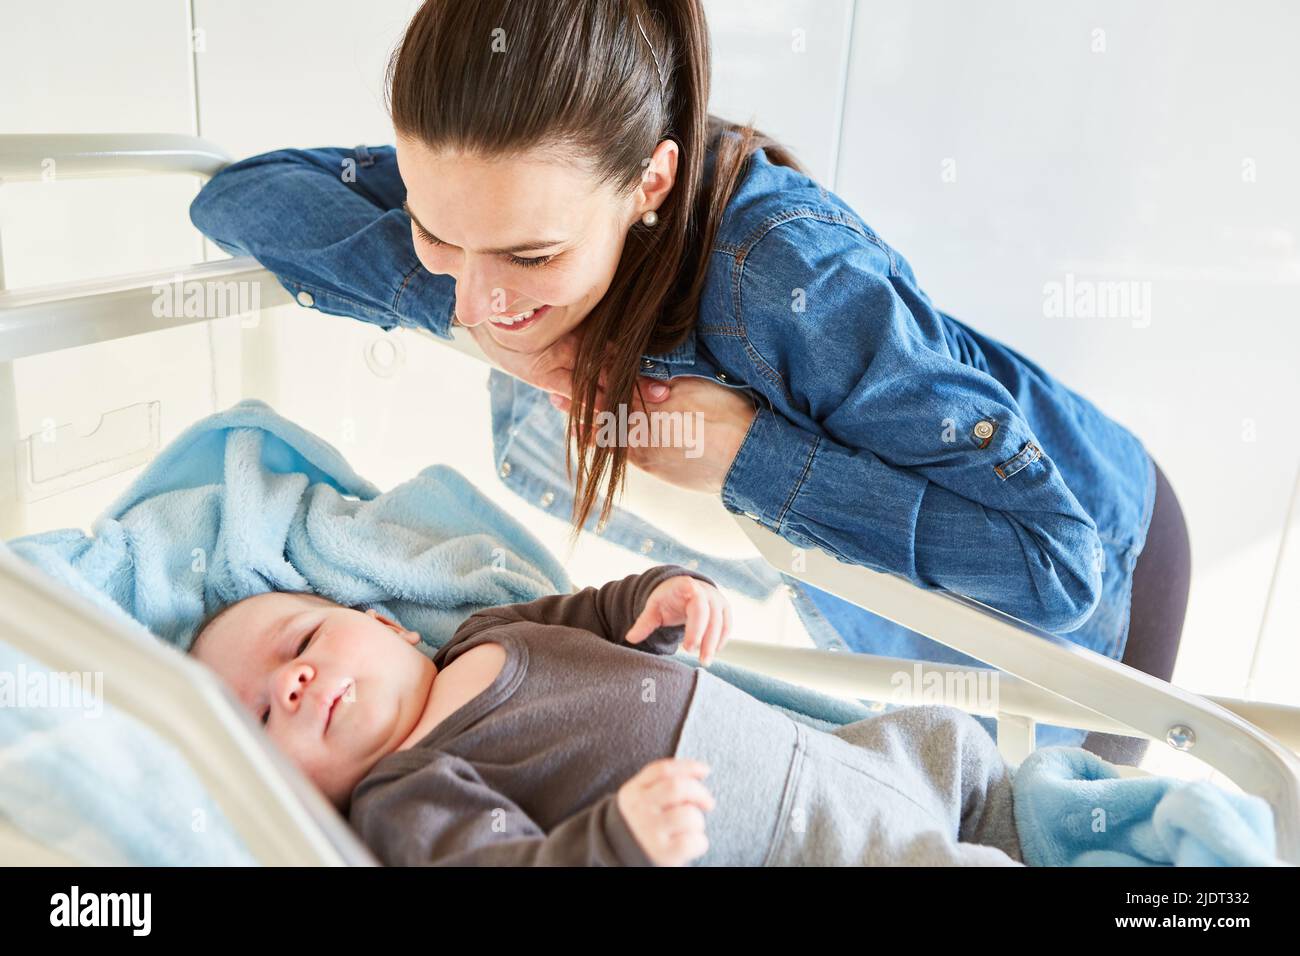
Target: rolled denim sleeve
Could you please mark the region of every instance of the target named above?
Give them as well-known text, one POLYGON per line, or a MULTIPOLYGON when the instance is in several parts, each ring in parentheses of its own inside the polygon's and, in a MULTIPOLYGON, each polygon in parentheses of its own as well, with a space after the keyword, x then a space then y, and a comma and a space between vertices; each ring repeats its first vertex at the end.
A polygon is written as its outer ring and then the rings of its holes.
POLYGON ((393 146, 382 147, 283 149, 251 157, 227 166, 206 183, 189 208, 192 223, 231 255, 250 255, 264 265, 302 305, 366 321, 388 329, 399 326, 429 330, 443 339, 452 339, 450 327, 455 305, 454 279, 426 271, 414 252, 409 217, 401 207, 405 196, 393 146))
POLYGON ((1093 612, 1101 596, 1100 542, 1095 523, 1073 494, 1006 388, 991 375, 940 350, 939 318, 888 248, 844 225, 799 217, 770 229, 742 259, 737 309, 753 386, 769 398, 770 407, 759 410, 723 483, 723 502, 731 511, 748 513, 794 543, 819 547, 842 560, 899 575, 921 586, 956 591, 1055 634, 1078 629, 1093 612))

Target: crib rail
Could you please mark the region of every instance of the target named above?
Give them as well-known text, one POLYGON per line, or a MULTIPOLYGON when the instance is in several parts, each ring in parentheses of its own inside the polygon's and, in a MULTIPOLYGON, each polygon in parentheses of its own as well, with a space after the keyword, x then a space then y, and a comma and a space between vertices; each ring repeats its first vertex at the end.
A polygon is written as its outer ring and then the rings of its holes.
MULTIPOLYGON (((252 258, 241 257, 213 262, 189 263, 170 269, 21 289, 6 289, 0 259, 0 362, 282 305, 293 300, 276 278, 252 258), (174 292, 172 302, 198 301, 202 308, 155 308, 163 292, 174 292)), ((67 135, 22 134, 0 136, 0 183, 41 180, 50 170, 59 180, 121 176, 181 174, 209 177, 230 161, 215 145, 196 137, 162 134, 67 135)))
POLYGON ((292 298, 269 271, 248 256, 196 264, 176 270, 152 272, 21 290, 0 291, 0 362, 235 315, 244 315, 291 302, 292 298), (186 309, 171 309, 174 314, 157 317, 154 305, 165 290, 174 302, 189 294, 216 307, 196 310, 202 314, 185 314, 186 309), (243 309, 239 303, 256 302, 257 309, 243 309))
MULTIPOLYGON (((936 703, 934 688, 953 688, 960 698, 953 704, 969 712, 1010 722, 1044 723, 1106 733, 1149 737, 1144 733, 1112 717, 1082 706, 1052 692, 999 669, 995 697, 986 701, 964 692, 974 684, 971 667, 866 654, 780 646, 768 642, 732 639, 718 659, 787 680, 833 696, 879 702, 917 704, 936 703)), ((1227 710, 1260 729, 1291 752, 1300 751, 1300 708, 1266 702, 1205 695, 1204 699, 1227 710)), ((1033 749, 1032 735, 1024 747, 1002 745, 1001 735, 998 743, 1009 760, 1019 762, 1033 749)))
POLYGON ((210 177, 229 162, 229 157, 215 145, 198 137, 178 134, 42 134, 0 134, 0 181, 33 181, 48 178, 81 178, 167 174, 192 174, 210 177))

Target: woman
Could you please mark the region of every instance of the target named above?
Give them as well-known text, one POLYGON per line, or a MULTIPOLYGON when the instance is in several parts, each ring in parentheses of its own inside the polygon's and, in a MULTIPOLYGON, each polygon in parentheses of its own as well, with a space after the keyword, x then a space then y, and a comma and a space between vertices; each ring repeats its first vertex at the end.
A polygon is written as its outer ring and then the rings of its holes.
MULTIPOLYGON (((727 509, 751 516, 790 541, 933 588, 949 588, 1167 680, 1172 671, 1185 605, 1189 566, 1186 534, 1175 496, 1138 439, 1028 359, 934 308, 907 263, 842 201, 806 176, 789 153, 755 130, 723 123, 707 114, 711 52, 700 0, 429 0, 416 14, 389 67, 389 101, 397 148, 279 150, 231 165, 207 184, 191 208, 193 223, 231 253, 254 255, 308 306, 382 325, 422 327, 450 339, 452 322, 466 327, 491 359, 511 375, 554 396, 576 454, 573 524, 584 528, 602 490, 606 518, 629 462, 677 485, 719 495, 727 509), (601 441, 597 412, 619 410, 701 413, 704 454, 601 441)), ((1108 759, 1127 758, 1094 734, 1086 744, 1108 759)))

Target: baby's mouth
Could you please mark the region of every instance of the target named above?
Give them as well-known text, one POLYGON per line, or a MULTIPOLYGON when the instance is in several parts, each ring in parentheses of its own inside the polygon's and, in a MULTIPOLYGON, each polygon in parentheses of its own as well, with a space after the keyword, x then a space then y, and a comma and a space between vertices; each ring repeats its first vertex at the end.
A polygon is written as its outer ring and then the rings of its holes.
POLYGON ((334 712, 339 703, 347 693, 352 686, 352 682, 349 680, 338 690, 331 701, 327 710, 322 734, 326 733, 330 726, 334 712))

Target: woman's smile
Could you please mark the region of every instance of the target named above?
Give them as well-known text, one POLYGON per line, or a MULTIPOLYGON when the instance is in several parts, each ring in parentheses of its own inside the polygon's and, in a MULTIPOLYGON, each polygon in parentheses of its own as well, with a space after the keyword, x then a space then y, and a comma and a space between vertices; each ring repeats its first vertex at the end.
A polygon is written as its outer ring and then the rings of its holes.
POLYGON ((550 305, 545 305, 518 315, 522 316, 517 318, 492 317, 488 320, 499 329, 514 332, 528 328, 538 323, 551 309, 550 305))

